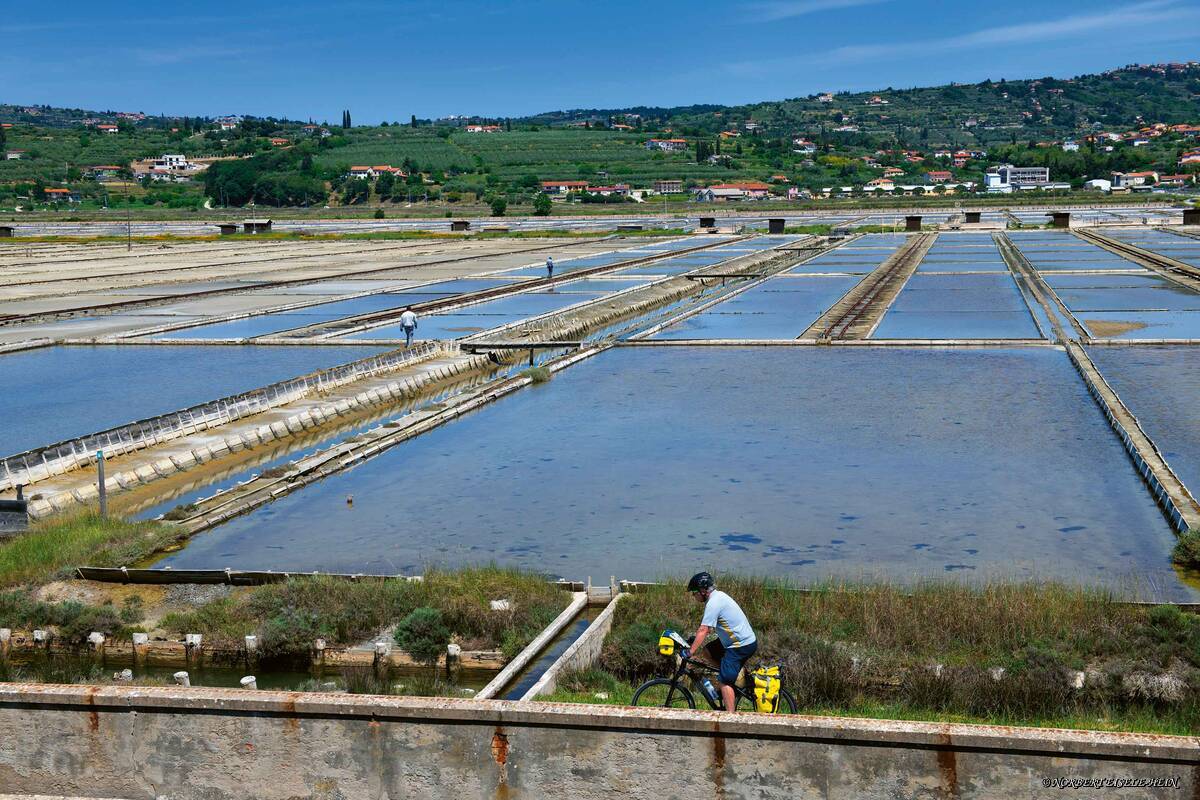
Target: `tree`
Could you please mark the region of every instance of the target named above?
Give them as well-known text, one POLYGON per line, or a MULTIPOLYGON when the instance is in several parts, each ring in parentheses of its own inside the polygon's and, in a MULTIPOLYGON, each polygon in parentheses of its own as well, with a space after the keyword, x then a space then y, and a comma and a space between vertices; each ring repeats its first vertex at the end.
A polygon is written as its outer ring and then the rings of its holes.
POLYGON ((0 151, 6 150, 7 144, 7 132, 5 128, 0 127, 0 151))
POLYGON ((539 193, 534 199, 533 205, 535 215, 542 216, 547 216, 551 214, 552 206, 551 198, 546 193, 539 193))
POLYGON ((443 620, 442 613, 436 608, 422 607, 415 610, 399 622, 394 635, 394 639, 398 646, 418 661, 430 667, 435 667, 440 656, 445 652, 450 640, 451 634, 443 620))
POLYGON ((498 195, 493 197, 489 204, 492 212, 492 216, 500 217, 505 215, 508 203, 506 198, 502 195, 498 195))
POLYGON ((410 127, 415 128, 418 126, 417 118, 413 113, 410 120, 410 127))
POLYGON ((343 116, 342 129, 349 129, 352 127, 351 120, 351 115, 349 110, 343 110, 343 116))

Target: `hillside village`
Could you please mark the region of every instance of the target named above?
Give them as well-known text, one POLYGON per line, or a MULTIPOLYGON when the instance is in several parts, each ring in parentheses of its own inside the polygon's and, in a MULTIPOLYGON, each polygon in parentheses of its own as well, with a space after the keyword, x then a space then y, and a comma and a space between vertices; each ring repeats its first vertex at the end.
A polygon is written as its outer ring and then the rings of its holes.
POLYGON ((95 112, 37 107, 0 106, 0 210, 129 205, 196 209, 204 206, 449 205, 459 202, 530 205, 536 213, 552 213, 555 205, 634 203, 663 197, 705 203, 776 201, 811 202, 842 197, 929 196, 1088 192, 1109 194, 1200 191, 1200 63, 1131 66, 1096 76, 878 92, 862 95, 820 93, 807 99, 745 107, 569 112, 517 120, 460 116, 356 127, 345 111, 340 125, 235 115, 205 118, 149 116, 141 112, 95 112), (1112 104, 1133 86, 1145 97, 1188 97, 1161 118, 1122 117, 1112 104), (914 128, 912 106, 940 97, 914 128))

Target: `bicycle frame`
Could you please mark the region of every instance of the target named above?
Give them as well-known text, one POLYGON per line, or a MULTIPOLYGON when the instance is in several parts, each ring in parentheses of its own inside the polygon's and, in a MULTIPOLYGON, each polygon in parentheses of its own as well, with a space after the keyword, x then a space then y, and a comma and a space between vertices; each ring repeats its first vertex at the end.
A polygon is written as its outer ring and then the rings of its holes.
MULTIPOLYGON (((700 685, 700 677, 706 672, 719 675, 719 669, 705 662, 681 654, 677 665, 671 679, 671 687, 668 691, 667 698, 667 705, 669 706, 680 679, 685 676, 691 679, 696 685, 700 685)), ((720 701, 720 692, 717 696, 717 702, 715 702, 702 691, 698 692, 709 704, 713 710, 724 710, 724 706, 720 701)), ((714 685, 719 685, 719 681, 714 681, 714 685)))

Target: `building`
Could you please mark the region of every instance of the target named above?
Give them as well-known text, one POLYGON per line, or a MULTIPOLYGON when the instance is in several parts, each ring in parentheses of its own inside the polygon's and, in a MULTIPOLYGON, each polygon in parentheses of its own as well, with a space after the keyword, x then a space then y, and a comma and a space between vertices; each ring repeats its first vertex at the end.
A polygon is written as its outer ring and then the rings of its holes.
POLYGON ((1080 147, 1078 143, 1074 141, 1066 141, 1062 143, 1061 148, 1064 152, 1075 152, 1079 151, 1080 147))
POLYGON ((1175 175, 1161 175, 1156 186, 1161 187, 1181 187, 1194 182, 1194 176, 1185 174, 1179 174, 1175 175))
POLYGON ((694 195, 694 199, 699 202, 720 202, 739 201, 746 198, 746 193, 739 189, 733 188, 720 188, 715 186, 697 190, 694 195))
POLYGON ((541 184, 542 191, 547 194, 566 194, 572 192, 586 191, 588 186, 587 181, 542 181, 541 184))
POLYGON ((769 197, 771 188, 768 184, 756 181, 717 184, 701 191, 716 190, 718 197, 723 196, 727 199, 765 199, 769 197))
POLYGON ((665 139, 651 138, 646 144, 646 148, 651 150, 656 149, 666 152, 681 152, 688 150, 688 143, 686 139, 677 138, 665 139))
POLYGON ((816 152, 816 146, 814 143, 803 138, 795 138, 793 141, 793 152, 806 155, 810 155, 816 152))
POLYGON ((326 128, 312 124, 309 124, 302 127, 301 130, 303 134, 311 136, 318 136, 321 138, 326 138, 332 135, 330 131, 326 128))
POLYGON ((888 166, 884 168, 883 176, 886 178, 891 178, 903 175, 906 171, 897 167, 888 166))
POLYGON ((948 183, 953 179, 953 175, 950 171, 944 170, 933 170, 926 173, 926 177, 930 182, 935 184, 942 183, 948 183))
POLYGON ((161 181, 186 181, 207 169, 208 164, 195 163, 190 161, 182 154, 165 154, 156 159, 136 161, 132 162, 131 169, 135 178, 139 179, 148 177, 152 180, 161 181))
POLYGON ((1158 173, 1153 171, 1141 171, 1128 173, 1120 172, 1113 172, 1111 178, 1112 188, 1121 189, 1131 189, 1135 187, 1146 186, 1152 185, 1158 182, 1158 173))
POLYGON ((874 178, 867 182, 864 187, 866 191, 893 191, 896 187, 895 182, 888 178, 874 178))
POLYGON ((656 180, 653 184, 654 191, 660 194, 677 194, 683 191, 683 180, 656 180))
POLYGON ((118 126, 113 124, 97 124, 94 128, 98 131, 105 134, 117 134, 119 130, 118 126))
POLYGON ((1032 188, 1049 188, 1050 179, 1048 167, 1017 167, 1010 164, 1005 164, 989 168, 985 174, 985 187, 989 193, 1010 193, 1015 190, 1020 190, 1032 188))
POLYGON ((958 168, 965 167, 967 163, 971 158, 971 154, 966 151, 957 151, 952 156, 952 165, 958 168))
POLYGON ((486 125, 472 124, 465 127, 466 132, 471 133, 494 133, 501 132, 505 129, 498 125, 486 125))
POLYGON ((723 139, 732 139, 741 137, 741 133, 737 131, 723 131, 718 135, 723 139))
POLYGON ((879 96, 872 96, 869 100, 865 101, 865 105, 872 106, 888 105, 891 102, 879 96))
POLYGON ((66 188, 46 188, 44 191, 46 202, 80 202, 80 196, 76 193, 66 188))
POLYGON ((24 156, 26 151, 17 149, 13 149, 15 150, 10 150, 5 153, 6 160, 21 160, 24 156))
POLYGON ((112 180, 118 177, 118 174, 122 168, 118 165, 97 165, 89 167, 85 170, 85 175, 99 181, 112 180))
POLYGON ((273 137, 269 140, 271 145, 276 147, 289 145, 291 141, 285 138, 277 137, 273 137))
POLYGON ((628 196, 630 192, 630 187, 626 184, 616 184, 608 186, 588 186, 585 191, 590 194, 594 194, 604 196, 628 196))
POLYGON ((1200 150, 1194 150, 1192 151, 1184 152, 1181 156, 1178 162, 1180 166, 1191 163, 1200 163, 1200 150))
POLYGON ((1103 179, 1092 179, 1084 182, 1084 189, 1089 190, 1107 192, 1105 193, 1111 192, 1113 187, 1111 181, 1103 179))
POLYGON ((818 101, 822 103, 832 103, 834 100, 834 95, 831 93, 823 93, 817 96, 818 101))

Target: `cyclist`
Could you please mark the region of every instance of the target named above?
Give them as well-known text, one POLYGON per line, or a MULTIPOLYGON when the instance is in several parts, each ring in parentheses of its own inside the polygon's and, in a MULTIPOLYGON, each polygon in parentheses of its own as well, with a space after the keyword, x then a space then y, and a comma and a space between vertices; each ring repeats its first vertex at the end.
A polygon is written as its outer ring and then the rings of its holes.
POLYGON ((744 664, 757 650, 756 636, 746 616, 736 601, 724 592, 717 590, 713 576, 707 572, 699 572, 691 578, 686 589, 699 601, 705 604, 702 621, 692 641, 691 651, 694 655, 702 648, 708 635, 715 631, 717 635, 720 667, 719 672, 720 692, 726 711, 734 711, 736 702, 734 684, 744 664))

